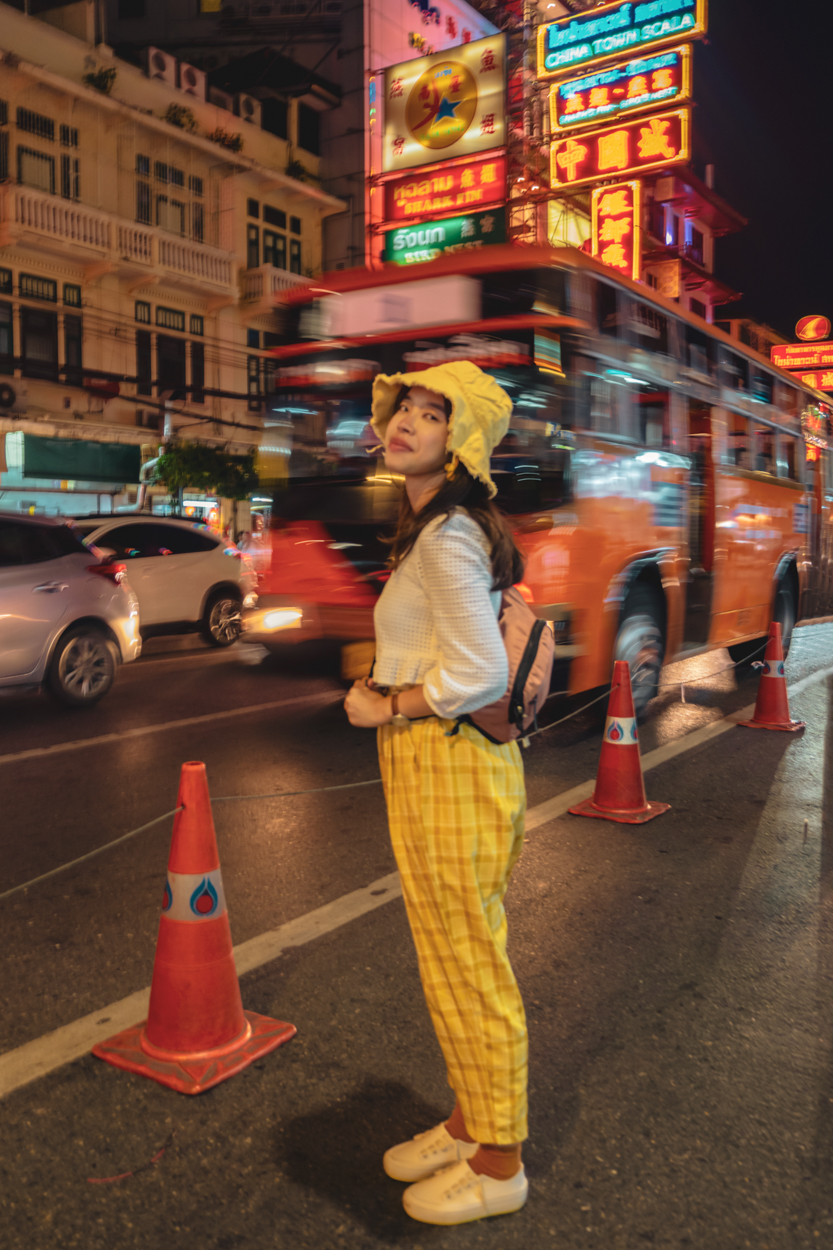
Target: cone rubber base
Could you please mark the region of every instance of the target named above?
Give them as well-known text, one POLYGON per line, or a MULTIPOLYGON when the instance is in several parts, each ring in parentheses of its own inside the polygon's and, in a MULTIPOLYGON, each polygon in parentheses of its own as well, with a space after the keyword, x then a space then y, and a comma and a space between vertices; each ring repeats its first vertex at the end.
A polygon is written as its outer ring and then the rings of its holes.
POLYGON ((608 809, 597 806, 591 798, 568 809, 571 814, 613 821, 617 823, 635 824, 644 824, 670 809, 671 805, 666 803, 648 803, 645 809, 636 811, 608 809))
POLYGON ((209 1089, 239 1072, 256 1060, 291 1039, 297 1031, 294 1025, 247 1011, 243 1013, 251 1028, 249 1037, 232 1051, 218 1056, 207 1054, 190 1058, 186 1053, 175 1061, 165 1061, 153 1058, 142 1049, 141 1040, 144 1023, 134 1026, 95 1046, 92 1051, 94 1055, 115 1067, 145 1076, 181 1093, 195 1095, 209 1089))
POLYGON ((747 727, 753 729, 762 729, 787 732, 793 733, 806 728, 807 723, 800 721, 792 721, 785 723, 769 723, 752 719, 754 720, 741 721, 737 723, 741 727, 747 727))

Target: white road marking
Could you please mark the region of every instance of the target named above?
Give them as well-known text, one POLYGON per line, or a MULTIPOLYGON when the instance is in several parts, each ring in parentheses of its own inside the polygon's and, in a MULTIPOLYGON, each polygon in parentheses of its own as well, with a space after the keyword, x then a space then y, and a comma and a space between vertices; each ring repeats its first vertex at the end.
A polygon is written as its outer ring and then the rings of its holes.
POLYGON ((152 725, 135 727, 90 738, 60 743, 45 747, 33 748, 0 756, 0 765, 15 763, 30 759, 56 755, 122 741, 225 719, 270 711, 301 704, 343 701, 346 692, 342 690, 331 690, 312 694, 214 712, 152 725))
MULTIPOLYGON (((0 1098, 88 1052, 96 1044, 146 1017, 150 991, 148 987, 114 1003, 0 1056, 0 1098)), ((394 872, 317 909, 235 947, 234 954, 239 976, 276 959, 289 947, 302 945, 336 929, 401 896, 401 886, 398 873, 394 872)), ((749 719, 755 709, 752 705, 648 753, 643 758, 643 771, 648 771, 732 729, 740 719, 749 719)), ((595 781, 590 780, 528 810, 525 827, 530 831, 563 815, 570 806, 592 794, 595 781)), ((792 697, 833 674, 833 666, 804 677, 788 689, 792 697)), ((295 699, 261 707, 285 706, 302 700, 295 699)))

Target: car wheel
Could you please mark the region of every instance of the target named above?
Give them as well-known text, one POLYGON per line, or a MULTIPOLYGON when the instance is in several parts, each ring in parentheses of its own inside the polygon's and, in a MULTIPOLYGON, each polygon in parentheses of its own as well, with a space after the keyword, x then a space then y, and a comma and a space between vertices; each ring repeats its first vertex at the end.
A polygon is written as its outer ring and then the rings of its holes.
POLYGON ((90 626, 81 626, 66 633, 60 641, 51 662, 47 682, 48 691, 59 701, 67 706, 78 707, 94 706, 109 690, 115 677, 116 661, 112 645, 102 632, 90 626))
POLYGON ((621 621, 614 647, 613 660, 628 662, 630 672, 635 713, 638 719, 643 716, 649 702, 657 695, 665 647, 662 605, 658 594, 650 586, 637 584, 629 593, 623 608, 621 621))
POLYGON ((223 592, 212 598, 209 602, 205 613, 202 632, 208 642, 219 647, 231 646, 240 636, 242 625, 241 600, 230 593, 223 592))

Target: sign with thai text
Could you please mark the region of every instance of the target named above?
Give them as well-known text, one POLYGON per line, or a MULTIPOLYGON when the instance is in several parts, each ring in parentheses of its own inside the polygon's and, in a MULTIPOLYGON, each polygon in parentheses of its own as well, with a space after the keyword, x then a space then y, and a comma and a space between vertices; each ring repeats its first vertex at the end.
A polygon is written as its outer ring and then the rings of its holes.
POLYGON ((498 209, 415 225, 411 225, 388 232, 385 237, 384 259, 390 262, 407 265, 433 260, 444 254, 505 242, 506 238, 505 209, 498 209))
POLYGON ((430 56, 414 59, 385 70, 385 111, 383 169, 387 171, 413 167, 500 147, 506 143, 505 101, 506 91, 505 35, 496 35, 430 56))
POLYGON ((833 340, 819 343, 801 343, 781 345, 774 345, 771 349, 771 359, 773 364, 788 370, 818 370, 826 368, 833 368, 833 340))
POLYGON ((386 221, 405 221, 427 216, 435 216, 470 210, 506 201, 506 157, 502 153, 497 156, 447 167, 438 166, 431 171, 394 179, 385 185, 386 221))
POLYGON ((562 80, 550 88, 551 129, 556 133, 619 118, 662 106, 681 103, 691 99, 691 47, 681 47, 658 53, 650 57, 619 63, 593 73, 562 80))
POLYGON ((554 189, 582 185, 619 175, 636 174, 687 161, 690 157, 691 109, 683 108, 644 119, 626 122, 618 127, 559 139, 551 144, 551 184, 554 189))
POLYGON ((592 252, 600 261, 632 279, 637 280, 641 277, 641 235, 642 185, 640 180, 593 189, 591 205, 592 231, 592 252))
POLYGON ((826 317, 814 315, 801 318, 795 328, 796 337, 803 342, 809 342, 827 339, 831 331, 831 321, 826 317))
POLYGON ((707 0, 649 0, 640 4, 628 1, 601 5, 582 15, 565 17, 540 27, 538 34, 538 78, 556 77, 576 68, 582 68, 626 55, 640 54, 683 39, 687 40, 703 35, 707 27, 707 0))

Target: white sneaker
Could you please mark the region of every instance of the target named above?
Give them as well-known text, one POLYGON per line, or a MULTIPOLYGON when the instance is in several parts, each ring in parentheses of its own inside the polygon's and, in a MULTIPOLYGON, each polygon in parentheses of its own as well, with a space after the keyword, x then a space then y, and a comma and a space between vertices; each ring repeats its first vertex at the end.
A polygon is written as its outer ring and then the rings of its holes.
POLYGON ((477 1143, 469 1143, 453 1138, 442 1122, 437 1127, 417 1135, 412 1139, 390 1148, 383 1157, 383 1166, 387 1175, 396 1180, 413 1182, 432 1176, 438 1169, 461 1160, 471 1158, 478 1149, 477 1143))
POLYGON ((522 1208, 528 1197, 528 1184, 523 1165, 516 1175, 507 1180, 496 1180, 488 1176, 475 1174, 464 1159, 407 1188, 403 1196, 403 1207, 411 1217, 422 1222, 440 1225, 455 1225, 489 1216, 511 1213, 522 1208))

